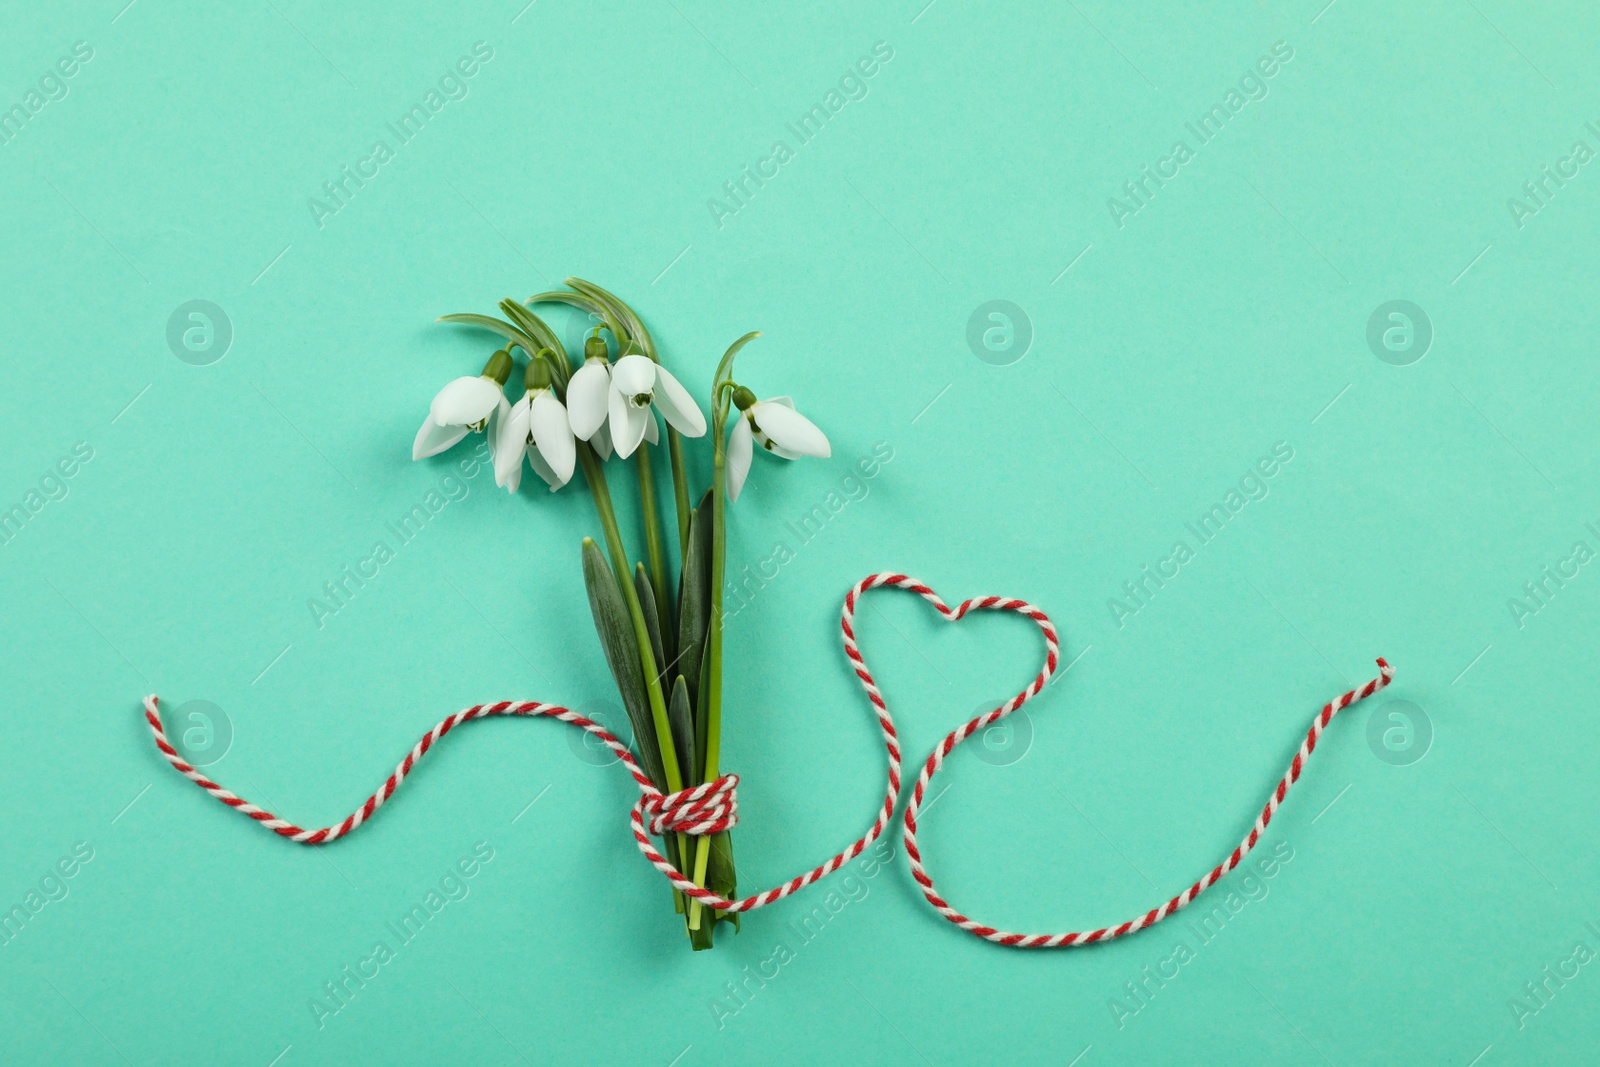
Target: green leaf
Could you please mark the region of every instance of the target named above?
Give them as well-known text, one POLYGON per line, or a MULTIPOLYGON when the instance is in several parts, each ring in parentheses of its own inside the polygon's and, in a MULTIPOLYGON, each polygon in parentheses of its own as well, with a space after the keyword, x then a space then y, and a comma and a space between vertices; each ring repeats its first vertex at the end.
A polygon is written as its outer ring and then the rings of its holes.
POLYGON ((632 338, 639 342, 646 355, 654 361, 657 357, 651 336, 631 307, 611 293, 597 285, 575 277, 565 279, 568 285, 606 308, 632 338))
MULTIPOLYGON (((734 865, 730 832, 722 832, 711 837, 707 882, 709 888, 719 895, 729 899, 737 899, 737 873, 734 865)), ((739 914, 731 912, 715 911, 716 918, 721 921, 733 922, 738 930, 739 914)))
POLYGON ((592 539, 585 538, 582 545, 582 560, 585 584, 598 636, 632 726, 636 751, 644 771, 659 788, 665 790, 665 776, 638 650, 628 609, 619 587, 601 551, 592 539))
MULTIPOLYGON (((712 918, 705 917, 697 928, 689 929, 689 937, 692 949, 697 952, 714 948, 713 934, 716 923, 712 918)), ((712 909, 701 908, 701 913, 704 917, 712 909)))
MULTIPOLYGON (((670 864, 682 871, 680 851, 678 845, 679 834, 667 834, 662 837, 663 852, 670 864)), ((686 912, 687 900, 677 888, 673 886, 672 893, 676 913, 682 915, 686 912)))
MULTIPOLYGON (((736 876, 733 864, 731 838, 727 831, 708 838, 710 851, 707 872, 707 887, 727 899, 737 899, 736 876)), ((691 946, 696 951, 713 948, 713 931, 719 922, 733 923, 736 932, 740 929, 738 913, 704 907, 702 914, 703 918, 699 929, 690 931, 691 946)))
MULTIPOLYGON (((720 362, 714 374, 712 383, 714 411, 720 409, 715 402, 717 388, 724 381, 729 379, 734 359, 742 348, 751 341, 761 336, 761 331, 753 331, 744 335, 733 343, 726 351, 720 362)), ((720 430, 720 421, 717 426, 720 430)))
POLYGON ((535 354, 539 346, 531 338, 516 327, 508 323, 490 316, 466 313, 441 316, 435 321, 476 326, 490 330, 523 348, 530 358, 535 354))
POLYGON ((691 679, 691 700, 695 699, 700 689, 700 680, 710 607, 712 505, 709 491, 692 516, 681 576, 678 637, 681 649, 679 673, 691 679))
POLYGON ((677 656, 677 620, 667 583, 666 567, 657 507, 653 472, 652 449, 648 442, 642 442, 634 455, 637 466, 641 519, 644 529, 648 562, 647 571, 654 595, 657 619, 660 625, 660 649, 657 660, 665 688, 677 656))
POLYGON ((600 304, 583 293, 559 290, 533 294, 523 303, 562 303, 604 318, 604 313, 600 304))
POLYGON ((586 293, 563 291, 551 291, 530 296, 525 303, 538 303, 549 302, 564 303, 602 321, 619 344, 624 338, 633 336, 624 324, 616 315, 613 308, 586 293))
MULTIPOLYGON (((665 673, 667 662, 664 653, 660 618, 651 584, 643 564, 639 562, 636 566, 634 577, 635 587, 645 620, 651 643, 655 663, 661 666, 661 670, 665 673)), ((678 758, 680 767, 686 766, 680 753, 678 758)))
POLYGON ((695 771, 697 780, 704 781, 706 773, 705 761, 708 749, 709 718, 710 669, 711 665, 710 644, 708 640, 703 647, 698 674, 696 713, 696 741, 697 763, 695 771))
POLYGON ((506 299, 500 302, 500 308, 525 334, 543 347, 551 349, 557 356, 557 362, 564 379, 571 373, 568 357, 564 347, 554 331, 541 319, 523 306, 512 300, 506 299))
POLYGON ((682 766, 691 767, 696 765, 693 715, 686 682, 681 673, 675 680, 670 700, 668 716, 676 752, 682 766))

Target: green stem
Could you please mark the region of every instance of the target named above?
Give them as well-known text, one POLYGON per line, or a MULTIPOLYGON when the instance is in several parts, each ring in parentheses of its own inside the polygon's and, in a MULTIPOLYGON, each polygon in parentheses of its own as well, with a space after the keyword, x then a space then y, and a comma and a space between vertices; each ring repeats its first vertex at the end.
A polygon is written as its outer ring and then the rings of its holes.
MULTIPOLYGON (((715 434, 713 466, 712 513, 711 593, 708 626, 708 668, 705 693, 701 697, 706 709, 706 731, 703 781, 713 781, 719 774, 723 631, 722 611, 726 540, 725 523, 725 452, 720 418, 712 430, 715 434)), ((705 883, 710 851, 710 837, 701 835, 696 842, 693 879, 699 884, 705 883)), ((688 924, 690 930, 698 930, 701 920, 700 901, 691 901, 688 924)))
MULTIPOLYGON (((726 530, 726 463, 724 430, 727 407, 721 384, 737 351, 759 334, 751 333, 742 338, 731 347, 720 365, 713 385, 712 408, 713 461, 711 582, 707 648, 708 666, 704 692, 701 696, 706 712, 706 730, 703 781, 713 781, 719 772, 722 689, 723 617, 723 588, 725 580, 726 530)), ((693 878, 699 884, 704 884, 710 853, 710 837, 702 836, 697 839, 693 878)), ((688 925, 691 931, 698 929, 701 919, 700 902, 692 901, 690 907, 688 925)))
MULTIPOLYGON (((668 791, 677 793, 683 785, 668 718, 666 704, 643 611, 631 579, 632 571, 621 536, 601 463, 587 444, 579 444, 578 454, 597 509, 616 575, 629 609, 644 675, 668 791)), ((687 852, 687 836, 678 833, 677 840, 680 857, 687 852)))

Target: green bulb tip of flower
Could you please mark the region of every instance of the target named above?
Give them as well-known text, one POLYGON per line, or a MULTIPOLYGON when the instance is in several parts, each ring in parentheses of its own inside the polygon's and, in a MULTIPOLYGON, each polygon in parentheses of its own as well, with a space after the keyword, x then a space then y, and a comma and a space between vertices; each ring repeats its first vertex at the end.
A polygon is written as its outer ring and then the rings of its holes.
POLYGON ((604 339, 598 337, 598 332, 602 327, 595 327, 595 333, 586 340, 584 346, 584 355, 586 360, 591 359, 607 360, 608 355, 608 346, 604 339))
POLYGON ((548 349, 541 349, 539 355, 528 363, 525 373, 525 386, 527 390, 547 389, 551 387, 553 380, 553 373, 551 365, 545 355, 548 349))
POLYGON ((503 387, 508 379, 513 368, 513 361, 508 348, 496 351, 485 364, 481 376, 492 380, 503 387))
POLYGON ((751 390, 743 386, 735 386, 733 393, 733 403, 742 411, 748 411, 758 400, 751 390))

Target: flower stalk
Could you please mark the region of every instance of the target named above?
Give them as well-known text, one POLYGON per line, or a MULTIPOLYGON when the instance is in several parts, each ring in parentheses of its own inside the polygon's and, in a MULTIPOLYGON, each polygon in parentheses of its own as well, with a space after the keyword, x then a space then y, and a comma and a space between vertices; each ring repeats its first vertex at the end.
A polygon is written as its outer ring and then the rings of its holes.
MULTIPOLYGON (((719 773, 721 729, 723 637, 723 591, 726 561, 726 439, 724 429, 732 392, 730 377, 734 359, 745 345, 761 335, 752 331, 740 338, 726 351, 713 379, 712 401, 713 464, 710 605, 706 654, 707 663, 701 700, 704 708, 704 766, 701 782, 713 781, 719 773)), ((711 841, 703 836, 696 843, 693 880, 704 885, 710 856, 711 841)), ((699 901, 690 902, 688 923, 691 931, 697 929, 701 918, 699 901)))

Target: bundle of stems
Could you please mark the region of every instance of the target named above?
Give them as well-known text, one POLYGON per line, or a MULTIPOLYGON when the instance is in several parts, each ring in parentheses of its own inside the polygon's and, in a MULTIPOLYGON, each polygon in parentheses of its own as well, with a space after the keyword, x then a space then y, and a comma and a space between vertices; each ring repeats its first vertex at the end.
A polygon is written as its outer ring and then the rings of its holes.
MULTIPOLYGON (((437 397, 412 452, 418 458, 442 450, 473 430, 487 432, 498 485, 517 491, 524 457, 555 491, 580 467, 595 504, 605 548, 584 537, 581 552, 584 580, 600 643, 630 722, 638 761, 659 789, 668 794, 718 778, 722 736, 723 676, 723 603, 727 504, 743 487, 754 445, 781 458, 829 454, 826 438, 783 397, 763 402, 731 379, 735 356, 759 333, 747 333, 726 349, 711 382, 712 486, 700 494, 693 493, 684 439, 707 431, 699 408, 663 365, 650 332, 629 305, 596 284, 570 277, 565 290, 536 293, 524 302, 500 301, 501 317, 468 314, 446 315, 440 321, 488 328, 507 341, 477 378, 495 383, 494 394, 475 380, 458 379, 437 397), (605 466, 612 455, 634 461, 644 557, 632 557, 620 529, 605 466), (596 323, 577 368, 556 333, 529 305, 566 304, 596 323), (655 410, 665 416, 675 523, 664 523, 653 467, 660 442, 655 410), (517 349, 526 356, 525 394, 515 407, 507 404, 502 390, 514 367, 517 349)), ((736 874, 728 832, 702 837, 666 834, 663 849, 672 864, 723 898, 736 895, 736 874)), ((722 921, 738 925, 738 915, 706 908, 673 889, 674 905, 695 950, 712 948, 714 928, 722 921)))

